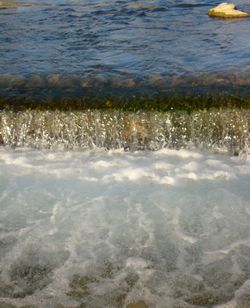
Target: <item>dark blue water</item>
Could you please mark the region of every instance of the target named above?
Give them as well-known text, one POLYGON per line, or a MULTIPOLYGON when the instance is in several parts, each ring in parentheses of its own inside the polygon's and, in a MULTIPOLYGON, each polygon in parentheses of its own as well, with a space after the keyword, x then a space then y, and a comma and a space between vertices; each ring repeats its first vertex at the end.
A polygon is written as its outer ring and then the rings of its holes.
MULTIPOLYGON (((223 82, 228 78, 231 82, 250 83, 250 18, 233 20, 214 19, 207 16, 208 10, 220 1, 204 1, 200 0, 180 1, 145 1, 109 0, 105 1, 87 0, 47 0, 53 6, 45 6, 10 8, 0 10, 0 79, 2 87, 9 87, 11 82, 23 84, 23 77, 26 81, 33 77, 31 83, 43 86, 49 82, 53 84, 63 79, 67 87, 73 86, 77 81, 82 87, 89 86, 88 81, 93 79, 98 82, 106 80, 116 80, 116 85, 122 81, 122 86, 127 87, 136 86, 138 81, 149 81, 156 84, 168 79, 193 77, 206 80, 210 78, 220 80, 220 76, 224 76, 223 82)), ((236 0, 241 10, 250 11, 250 2, 236 0)))

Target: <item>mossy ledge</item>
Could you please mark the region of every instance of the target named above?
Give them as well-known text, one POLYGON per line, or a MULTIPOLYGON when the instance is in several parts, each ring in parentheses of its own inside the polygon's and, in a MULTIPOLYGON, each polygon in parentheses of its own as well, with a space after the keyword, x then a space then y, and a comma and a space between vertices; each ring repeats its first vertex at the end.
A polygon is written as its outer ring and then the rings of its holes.
POLYGON ((96 110, 105 110, 128 111, 135 112, 140 110, 149 111, 161 111, 159 112, 176 111, 181 110, 189 113, 198 110, 221 109, 241 109, 250 110, 250 97, 240 97, 232 95, 217 95, 210 95, 182 96, 178 95, 174 96, 159 96, 151 97, 135 96, 126 98, 122 97, 97 97, 55 98, 42 98, 40 99, 32 97, 0 97, 0 110, 25 111, 25 110, 50 111, 56 110, 61 111, 73 111, 96 110))

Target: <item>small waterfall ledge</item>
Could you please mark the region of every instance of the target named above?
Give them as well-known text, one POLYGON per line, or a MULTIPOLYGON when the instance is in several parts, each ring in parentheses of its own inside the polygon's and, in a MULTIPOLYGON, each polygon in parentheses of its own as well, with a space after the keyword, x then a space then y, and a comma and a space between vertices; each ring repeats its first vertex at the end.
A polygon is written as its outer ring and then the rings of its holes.
POLYGON ((89 109, 81 111, 39 110, 0 110, 0 145, 10 147, 26 147, 38 149, 65 150, 84 150, 94 148, 136 150, 158 150, 164 148, 194 148, 198 149, 225 152, 235 156, 241 153, 249 153, 250 110, 242 110, 236 109, 223 109, 197 110, 192 112, 182 111, 170 111, 166 112, 154 111, 139 111, 134 112, 113 110, 93 110, 89 109))

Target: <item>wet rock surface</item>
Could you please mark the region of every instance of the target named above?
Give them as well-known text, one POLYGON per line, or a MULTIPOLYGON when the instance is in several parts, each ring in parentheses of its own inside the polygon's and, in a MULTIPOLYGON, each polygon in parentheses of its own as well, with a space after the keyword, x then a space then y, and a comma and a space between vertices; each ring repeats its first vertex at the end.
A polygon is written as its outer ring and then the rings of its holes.
POLYGON ((239 18, 250 17, 250 13, 248 13, 241 11, 236 8, 236 5, 228 3, 222 3, 217 6, 216 7, 209 10, 208 15, 212 17, 231 18, 239 18))

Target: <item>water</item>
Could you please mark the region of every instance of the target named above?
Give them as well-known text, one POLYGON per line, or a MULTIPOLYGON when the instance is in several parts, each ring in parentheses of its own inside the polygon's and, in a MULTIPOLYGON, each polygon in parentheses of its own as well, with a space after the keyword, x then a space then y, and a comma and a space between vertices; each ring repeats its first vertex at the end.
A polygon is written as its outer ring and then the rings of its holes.
MULTIPOLYGON (((250 18, 233 20, 212 19, 207 16, 208 11, 217 1, 109 1, 48 0, 49 6, 15 7, 0 10, 0 275, 0 307, 96 308, 100 307, 119 308, 187 308, 202 307, 245 308, 250 306, 250 171, 249 148, 250 115, 249 110, 250 80, 250 45, 249 32, 250 18), (183 94, 192 97, 185 100, 183 94)), ((240 9, 250 12, 250 3, 237 1, 240 9)))
POLYGON ((15 148, 20 147, 28 147, 40 149, 63 150, 83 150, 96 148, 105 149, 121 149, 133 151, 138 150, 159 150, 165 148, 193 148, 228 153, 233 156, 249 152, 250 113, 246 110, 222 110, 214 109, 196 111, 189 113, 184 111, 168 112, 144 111, 132 112, 87 110, 83 111, 48 111, 29 110, 16 112, 4 110, 0 113, 0 143, 4 146, 15 148))
MULTIPOLYGON (((207 16, 208 9, 218 4, 218 1, 128 1, 124 0, 110 1, 83 1, 47 0, 52 6, 19 7, 0 10, 0 76, 0 83, 2 90, 8 88, 8 94, 18 87, 20 94, 35 87, 39 88, 39 95, 45 95, 49 87, 60 84, 64 89, 96 87, 100 84, 128 88, 142 86, 148 87, 180 85, 184 79, 193 86, 197 83, 208 85, 216 83, 221 85, 226 84, 242 87, 247 86, 246 90, 249 95, 249 71, 250 46, 249 31, 250 19, 229 20, 213 19, 207 16), (194 82, 189 82, 192 77, 194 82)), ((250 11, 250 2, 238 1, 240 9, 250 11)))
POLYGON ((249 222, 250 210, 250 166, 248 157, 233 157, 182 150, 164 150, 153 152, 133 152, 96 150, 80 152, 61 152, 22 150, 7 150, 2 148, 0 152, 1 192, 0 225, 1 234, 0 241, 0 306, 8 303, 18 307, 30 305, 38 307, 132 307, 136 303, 142 307, 248 307, 250 290, 250 226, 249 222))

